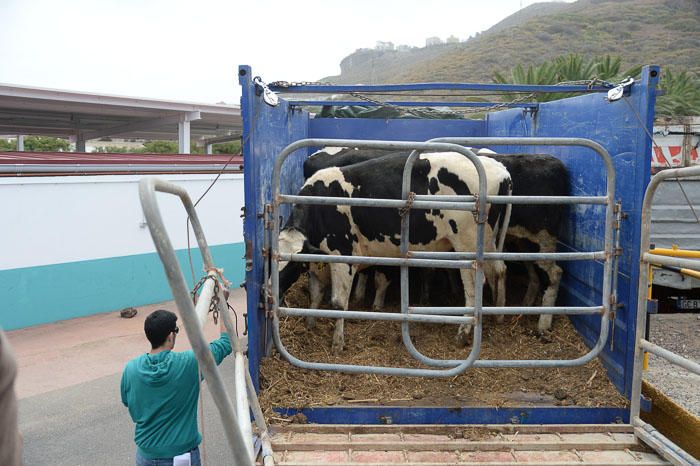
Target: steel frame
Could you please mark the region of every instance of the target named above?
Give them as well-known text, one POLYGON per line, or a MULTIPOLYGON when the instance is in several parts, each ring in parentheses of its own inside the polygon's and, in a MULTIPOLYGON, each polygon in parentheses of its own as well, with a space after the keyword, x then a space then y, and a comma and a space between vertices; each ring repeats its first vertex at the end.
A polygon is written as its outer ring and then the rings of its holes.
POLYGON ((207 275, 217 275, 216 268, 193 203, 186 190, 176 185, 154 177, 145 177, 139 182, 139 194, 142 207, 154 244, 163 264, 166 275, 191 345, 220 415, 226 437, 236 464, 253 466, 254 460, 253 442, 249 408, 252 412, 261 434, 262 454, 265 466, 271 463, 272 455, 268 432, 247 365, 241 344, 237 336, 235 324, 226 307, 223 291, 219 289, 218 311, 223 320, 234 350, 234 404, 229 396, 220 373, 210 351, 202 329, 209 307, 208 303, 214 292, 213 280, 207 280, 203 286, 201 298, 196 307, 191 300, 190 293, 167 232, 157 203, 156 192, 168 193, 179 197, 187 213, 195 235, 207 275))
POLYGON ((648 271, 650 265, 661 265, 688 268, 696 271, 700 269, 700 260, 657 255, 650 252, 651 210, 653 199, 657 189, 663 181, 669 178, 680 178, 700 175, 700 166, 665 170, 653 176, 646 189, 642 209, 640 252, 640 280, 638 290, 638 302, 632 389, 631 394, 630 421, 635 427, 635 435, 653 447, 663 456, 674 464, 697 464, 696 460, 640 418, 642 381, 645 352, 650 353, 700 376, 700 364, 694 362, 652 343, 644 338, 647 318, 647 291, 650 279, 648 271))
POLYGON ((610 155, 601 145, 584 138, 441 138, 423 142, 380 141, 325 139, 302 139, 287 146, 276 158, 272 180, 272 203, 269 207, 270 220, 265 224, 269 231, 270 275, 267 301, 271 306, 273 338, 279 353, 292 364, 307 369, 391 375, 448 377, 460 374, 469 367, 565 367, 585 364, 599 354, 608 338, 611 304, 611 277, 615 255, 613 228, 615 212, 615 172, 610 155), (459 210, 474 210, 477 217, 477 251, 448 253, 408 251, 409 215, 403 216, 401 226, 400 258, 305 254, 279 254, 278 242, 280 223, 280 204, 293 202, 322 205, 349 205, 406 208, 445 208, 459 210), (607 171, 607 191, 605 196, 559 196, 552 198, 545 196, 486 196, 485 176, 479 159, 466 145, 535 145, 576 146, 589 148, 602 158, 607 171), (404 167, 401 200, 298 196, 282 194, 280 188, 282 165, 290 154, 302 148, 327 146, 403 150, 413 150, 404 167), (606 205, 604 251, 566 253, 484 253, 484 226, 487 203, 518 204, 530 203, 545 204, 554 203, 606 205), (279 315, 361 318, 363 313, 372 320, 400 320, 402 324, 402 339, 409 353, 420 362, 441 369, 421 369, 307 362, 290 354, 282 343, 279 331, 279 315), (293 309, 279 306, 279 261, 396 265, 401 267, 401 314, 370 313, 336 310, 293 309), (482 307, 484 275, 482 267, 484 260, 552 260, 560 258, 564 260, 600 260, 604 261, 602 305, 589 307, 555 307, 547 308, 525 307, 482 307), (483 314, 601 314, 601 323, 598 341, 587 354, 572 360, 479 360, 483 314), (417 196, 411 205, 409 198, 412 167, 421 151, 454 152, 466 156, 474 165, 479 176, 479 196, 417 196), (408 305, 408 266, 465 268, 476 265, 475 302, 474 307, 414 307, 408 305), (416 349, 410 338, 409 323, 420 316, 431 322, 456 323, 465 321, 455 319, 455 315, 470 316, 474 325, 474 339, 470 353, 464 360, 438 360, 427 357, 416 349))

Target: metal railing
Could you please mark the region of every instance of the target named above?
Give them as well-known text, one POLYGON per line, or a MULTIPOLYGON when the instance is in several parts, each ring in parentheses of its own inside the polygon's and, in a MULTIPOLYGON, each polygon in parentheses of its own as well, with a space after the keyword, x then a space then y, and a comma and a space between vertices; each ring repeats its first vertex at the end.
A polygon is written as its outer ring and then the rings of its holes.
POLYGON ((174 184, 152 177, 146 177, 139 182, 139 194, 144 215, 157 251, 160 257, 188 337, 199 365, 220 415, 226 437, 236 465, 252 465, 254 461, 253 442, 250 409, 260 433, 264 466, 274 465, 268 431, 247 366, 247 361, 221 288, 215 286, 217 272, 194 206, 186 190, 174 184), (207 274, 214 277, 203 282, 199 301, 194 306, 188 288, 163 221, 157 201, 156 191, 179 196, 189 216, 207 274), (234 394, 232 403, 203 333, 202 327, 206 320, 214 292, 218 292, 218 310, 232 344, 234 355, 234 394))
POLYGON ((290 144, 278 156, 273 169, 271 217, 265 228, 270 230, 269 245, 271 255, 269 300, 273 323, 273 338, 279 353, 295 366, 310 369, 392 375, 450 377, 461 373, 469 367, 563 367, 586 364, 601 352, 608 337, 611 302, 611 278, 617 245, 613 232, 615 212, 615 172, 611 157, 603 147, 589 139, 571 138, 442 138, 424 142, 373 141, 324 139, 304 139, 290 144), (472 211, 479 217, 476 228, 476 252, 441 252, 409 251, 409 214, 401 217, 400 257, 379 257, 309 254, 279 254, 278 242, 280 229, 280 207, 282 203, 430 209, 435 208, 472 211), (589 148, 601 158, 607 171, 606 195, 602 196, 487 196, 484 171, 479 158, 465 144, 477 146, 488 145, 526 145, 575 146, 589 148), (290 154, 302 148, 326 146, 389 150, 413 150, 404 167, 402 186, 402 199, 372 199, 289 195, 280 193, 280 182, 283 163, 290 154), (484 224, 487 203, 498 204, 585 204, 605 206, 605 232, 604 249, 600 251, 560 253, 509 253, 484 251, 484 224), (441 369, 423 369, 323 363, 304 361, 290 354, 281 342, 279 317, 284 315, 401 321, 403 343, 411 355, 420 362, 441 369), (279 261, 314 262, 401 266, 401 314, 357 311, 300 309, 279 306, 279 261), (579 307, 482 307, 484 276, 482 264, 487 260, 516 260, 527 261, 550 260, 600 260, 604 262, 601 306, 579 307), (586 355, 570 360, 479 360, 482 331, 482 316, 492 314, 601 314, 600 335, 595 345, 586 355), (409 197, 412 167, 420 152, 453 152, 464 155, 474 164, 479 178, 478 196, 416 195, 411 203, 409 197), (408 306, 408 267, 472 268, 477 263, 473 307, 428 307, 408 306), (410 338, 409 323, 414 321, 441 323, 470 323, 474 325, 474 337, 470 353, 463 360, 442 360, 429 358, 418 351, 410 338))
MULTIPOLYGON (((656 254, 654 250, 650 250, 651 216, 651 209, 654 196, 659 185, 668 178, 682 178, 700 175, 700 166, 682 168, 665 170, 653 176, 646 190, 642 207, 640 251, 640 279, 638 291, 638 303, 635 336, 635 348, 631 397, 630 418, 635 430, 635 435, 652 446, 663 456, 674 464, 698 464, 696 460, 661 434, 652 426, 641 420, 640 415, 644 356, 646 352, 653 354, 673 364, 700 376, 700 364, 656 345, 644 338, 647 319, 647 292, 650 280, 649 265, 686 268, 695 271, 700 271, 700 260, 656 254)), ((665 254, 669 251, 657 251, 665 254)))

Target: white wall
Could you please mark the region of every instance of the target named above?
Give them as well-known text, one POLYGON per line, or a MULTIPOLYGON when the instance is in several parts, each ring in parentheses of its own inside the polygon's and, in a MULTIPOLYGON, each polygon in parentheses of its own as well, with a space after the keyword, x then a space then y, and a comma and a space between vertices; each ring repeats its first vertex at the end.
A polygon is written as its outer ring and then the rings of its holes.
MULTIPOLYGON (((138 195, 138 182, 143 175, 111 175, 101 176, 18 177, 0 178, 0 198, 3 214, 0 229, 0 270, 149 253, 155 251, 142 211, 138 195)), ((209 246, 243 242, 241 211, 244 202, 242 174, 226 174, 221 177, 197 208, 209 246)), ((158 197, 164 221, 175 249, 186 248, 186 215, 179 198, 159 192, 158 197)), ((204 192, 214 178, 213 174, 196 175, 156 175, 186 188, 194 202, 204 192)), ((191 245, 196 248, 196 241, 191 233, 191 245)))

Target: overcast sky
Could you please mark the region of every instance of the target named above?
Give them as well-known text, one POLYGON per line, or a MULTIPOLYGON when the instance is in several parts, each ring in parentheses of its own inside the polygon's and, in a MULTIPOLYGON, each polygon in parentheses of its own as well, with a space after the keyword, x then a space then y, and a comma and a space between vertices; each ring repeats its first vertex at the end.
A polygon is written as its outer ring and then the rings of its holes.
POLYGON ((376 41, 390 41, 397 45, 424 46, 426 37, 455 35, 462 40, 493 25, 519 9, 535 2, 528 0, 344 0, 251 1, 219 0, 0 0, 0 83, 4 83, 125 95, 211 103, 217 102, 238 103, 240 93, 235 73, 238 64, 247 64, 267 82, 278 80, 314 80, 339 73, 340 60, 358 48, 375 46, 376 41))

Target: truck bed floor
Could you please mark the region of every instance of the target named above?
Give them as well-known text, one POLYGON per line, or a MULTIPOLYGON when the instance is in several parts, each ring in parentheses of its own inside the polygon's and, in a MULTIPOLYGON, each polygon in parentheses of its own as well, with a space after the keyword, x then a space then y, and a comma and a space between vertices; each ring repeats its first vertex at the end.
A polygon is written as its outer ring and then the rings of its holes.
POLYGON ((293 466, 329 464, 336 465, 447 465, 510 465, 517 464, 540 465, 665 465, 670 464, 636 439, 629 425, 342 425, 296 425, 275 426, 272 437, 272 445, 276 465, 293 466))

